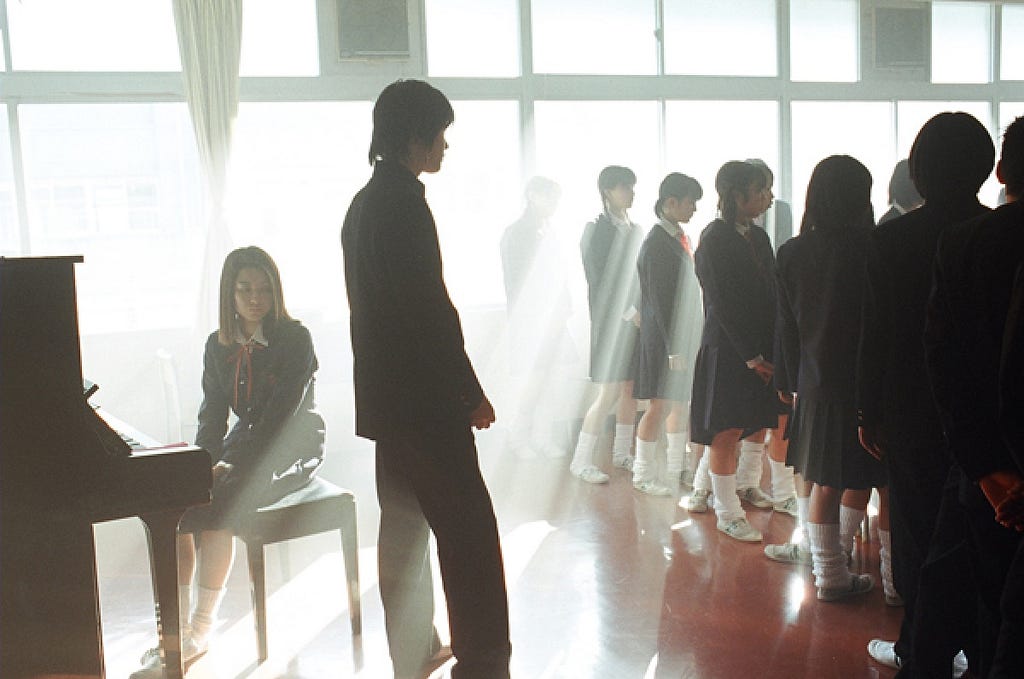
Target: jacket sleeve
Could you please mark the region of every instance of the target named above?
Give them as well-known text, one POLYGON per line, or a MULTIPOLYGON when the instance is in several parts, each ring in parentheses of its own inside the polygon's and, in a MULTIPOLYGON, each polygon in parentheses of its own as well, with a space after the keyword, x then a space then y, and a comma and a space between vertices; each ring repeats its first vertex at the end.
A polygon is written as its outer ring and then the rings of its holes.
POLYGON ((1019 468, 1024 470, 1024 263, 1017 268, 1003 339, 999 378, 1000 394, 999 420, 1002 435, 1012 453, 1019 468))
POLYGON ((198 414, 198 428, 196 438, 196 445, 206 450, 214 461, 219 460, 223 453, 223 443, 227 428, 227 421, 229 410, 229 400, 218 377, 218 368, 217 363, 219 353, 216 336, 211 336, 207 341, 204 352, 202 382, 203 397, 198 414))
POLYGON ((681 300, 676 300, 678 268, 673 261, 675 254, 665 247, 658 247, 656 243, 651 243, 654 247, 649 247, 644 252, 646 261, 638 269, 641 279, 641 289, 649 293, 650 299, 643 300, 644 307, 653 314, 658 332, 666 353, 670 355, 679 354, 682 349, 683 338, 675 335, 675 318, 681 300))
POLYGON ((888 368, 892 343, 892 311, 889 304, 890 299, 888 274, 879 256, 873 237, 869 249, 866 274, 861 293, 861 321, 857 346, 855 388, 859 424, 872 426, 880 424, 885 396, 885 377, 888 368))
POLYGON ((394 312, 408 331, 407 341, 411 343, 417 356, 418 368, 431 373, 433 383, 439 385, 454 385, 467 412, 476 408, 483 400, 484 394, 464 347, 464 339, 459 318, 443 281, 440 250, 433 218, 425 202, 402 197, 387 220, 383 218, 375 235, 376 260, 383 268, 382 274, 387 293, 385 298, 394 301, 394 312))
POLYGON ((777 390, 787 393, 795 393, 798 389, 798 375, 800 356, 800 345, 799 330, 785 281, 786 245, 780 251, 776 274, 776 291, 777 297, 773 355, 775 360, 774 382, 777 390))
POLYGON ((728 261, 727 252, 718 238, 708 233, 709 237, 697 248, 695 265, 707 305, 713 308, 716 316, 727 338, 744 361, 748 361, 760 355, 769 356, 771 347, 757 347, 756 334, 751 327, 751 316, 746 310, 750 302, 743 298, 736 280, 736 271, 739 263, 735 261, 728 261))
POLYGON ((241 440, 228 448, 224 455, 224 461, 234 464, 248 464, 257 463, 276 470, 301 457, 301 452, 286 446, 276 446, 277 439, 284 435, 286 426, 297 412, 310 385, 317 365, 311 335, 305 327, 296 323, 292 327, 278 329, 278 337, 271 339, 279 346, 272 348, 280 358, 276 362, 273 384, 268 385, 269 393, 259 405, 259 412, 255 413, 249 428, 241 440))

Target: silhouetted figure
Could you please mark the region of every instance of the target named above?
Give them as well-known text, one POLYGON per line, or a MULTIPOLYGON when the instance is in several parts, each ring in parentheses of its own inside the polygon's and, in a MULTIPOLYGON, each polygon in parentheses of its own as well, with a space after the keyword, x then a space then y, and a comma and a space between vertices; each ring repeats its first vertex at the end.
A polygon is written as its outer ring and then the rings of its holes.
POLYGON ((556 414, 552 413, 553 401, 562 399, 567 395, 562 373, 571 360, 573 353, 567 322, 572 310, 563 257, 557 235, 551 229, 550 219, 556 211, 562 190, 557 183, 545 177, 535 176, 528 181, 524 193, 526 205, 520 218, 505 229, 499 242, 506 299, 510 369, 517 387, 514 399, 516 412, 510 427, 510 447, 525 454, 539 451, 558 456, 567 454, 568 441, 556 431, 556 414), (554 399, 543 399, 545 394, 554 394, 554 399))
MULTIPOLYGON (((922 611, 917 611, 919 584, 935 592, 962 594, 969 590, 952 557, 963 552, 949 551, 950 558, 923 571, 951 466, 942 427, 929 384, 922 339, 936 247, 942 233, 952 225, 988 211, 977 199, 977 192, 992 169, 995 149, 986 129, 967 113, 942 113, 929 120, 918 133, 909 156, 910 174, 925 204, 880 226, 873 232, 884 274, 882 283, 871 291, 864 332, 859 403, 864 446, 882 456, 887 468, 890 485, 894 582, 905 602, 904 619, 896 646, 875 639, 869 649, 873 657, 890 666, 912 663, 911 657, 927 657, 948 674, 954 654, 968 646, 973 610, 958 609, 954 596, 948 598, 948 610, 941 601, 921 598, 922 611), (936 629, 916 633, 912 627, 918 618, 936 629)), ((943 534, 955 547, 959 526, 953 523, 943 534)))
POLYGON ((889 206, 886 212, 879 218, 878 223, 880 225, 917 208, 922 204, 923 200, 910 176, 908 159, 901 159, 894 167, 888 186, 888 200, 889 206))
MULTIPOLYGON (((789 203, 772 195, 764 214, 754 220, 754 224, 764 229, 768 234, 776 250, 789 239, 793 236, 793 220, 792 209, 789 203)), ((759 167, 768 174, 770 183, 774 183, 774 175, 766 163, 761 158, 752 158, 745 161, 759 167)), ((772 187, 768 186, 768 191, 772 192, 772 187)))
POLYGON ((702 322, 699 285, 693 269, 693 246, 681 226, 689 222, 703 193, 698 181, 682 173, 671 173, 662 181, 654 211, 659 220, 646 237, 639 253, 638 268, 641 292, 640 358, 633 393, 639 399, 650 399, 650 405, 638 423, 633 483, 636 490, 655 495, 668 495, 696 470, 693 460, 686 460, 688 420, 686 409, 692 390, 693 370, 702 322), (666 471, 669 487, 665 487, 656 478, 658 466, 655 453, 664 423, 668 444, 666 471))
POLYGON ((632 394, 638 351, 637 340, 640 315, 639 284, 636 271, 636 259, 643 236, 640 227, 631 221, 627 213, 633 202, 636 176, 628 167, 608 166, 598 176, 598 187, 603 206, 603 212, 585 227, 580 246, 583 265, 587 283, 590 324, 590 379, 598 388, 598 394, 586 412, 570 469, 575 476, 589 483, 607 483, 608 475, 597 467, 595 460, 596 447, 607 416, 614 408, 617 419, 613 443, 613 466, 628 470, 632 469, 633 457, 630 452, 633 444, 636 402, 632 394))
POLYGON ((486 428, 496 419, 465 352, 460 320, 445 287, 436 229, 418 174, 439 172, 446 147, 445 132, 455 115, 444 94, 421 80, 400 80, 383 89, 375 104, 369 157, 374 172, 368 184, 356 194, 346 215, 341 236, 351 320, 357 435, 376 441, 376 483, 381 512, 378 552, 379 577, 388 643, 396 677, 419 677, 442 650, 433 624, 434 610, 428 540, 431 530, 436 540, 456 663, 452 674, 456 679, 507 678, 510 653, 507 598, 496 522, 490 497, 480 473, 471 427, 486 428))
POLYGON ((879 273, 870 232, 873 225, 870 197, 871 175, 860 162, 848 156, 830 156, 817 165, 809 181, 802 233, 781 246, 778 257, 778 318, 776 326, 776 362, 775 383, 780 392, 797 394, 791 426, 789 454, 806 479, 813 482, 807 528, 818 600, 832 601, 867 592, 874 586, 871 575, 850 573, 847 554, 840 540, 840 501, 845 489, 866 490, 885 485, 884 468, 860 446, 857 429, 855 358, 862 314, 862 291, 866 281, 879 273))
POLYGON ((1016 119, 1005 131, 997 176, 1005 184, 1009 203, 975 219, 944 231, 935 260, 934 281, 925 334, 929 373, 952 454, 965 475, 961 490, 971 531, 973 564, 982 605, 979 623, 980 663, 977 669, 981 676, 1004 678, 1024 676, 1024 544, 1018 531, 1024 527, 1024 513, 1019 511, 1019 499, 1024 492, 1024 460, 1002 434, 1001 415, 1009 407, 1021 408, 1000 400, 1007 382, 1000 372, 1015 277, 1024 259, 1024 136, 1024 117, 1016 119), (1015 499, 1018 509, 1010 512, 1002 503, 1015 499), (998 509, 1003 525, 995 521, 998 509))

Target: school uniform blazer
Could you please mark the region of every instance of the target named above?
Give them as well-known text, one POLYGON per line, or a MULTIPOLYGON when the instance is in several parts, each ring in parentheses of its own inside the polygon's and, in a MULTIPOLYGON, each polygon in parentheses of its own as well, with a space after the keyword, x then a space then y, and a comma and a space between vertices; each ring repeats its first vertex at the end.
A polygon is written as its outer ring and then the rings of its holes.
POLYGON ((591 373, 604 373, 607 361, 612 360, 616 345, 621 345, 622 336, 629 337, 637 332, 633 323, 623 318, 631 307, 640 311, 639 284, 636 272, 636 262, 642 238, 641 229, 634 224, 624 233, 617 228, 606 213, 602 213, 598 218, 586 225, 581 241, 581 254, 588 291, 588 301, 591 324, 591 373))
MULTIPOLYGON (((684 249, 679 239, 669 234, 661 224, 655 224, 641 246, 637 266, 641 291, 641 323, 640 332, 641 354, 640 371, 667 370, 668 355, 680 355, 684 361, 684 373, 692 375, 701 322, 700 309, 700 295, 691 257, 684 249)), ((652 385, 658 383, 655 375, 637 376, 637 381, 652 385)))
POLYGON ((695 271, 702 287, 705 318, 700 349, 712 349, 731 364, 737 363, 747 370, 746 362, 760 355, 767 360, 772 358, 775 314, 774 279, 774 256, 770 240, 763 229, 751 227, 748 238, 740 235, 735 226, 716 218, 703 232, 695 256, 695 271))
POLYGON ((352 343, 357 435, 376 440, 393 433, 427 431, 443 426, 469 426, 469 415, 485 397, 465 351, 460 321, 442 278, 442 264, 434 219, 425 201, 423 184, 401 164, 383 161, 376 164, 370 182, 356 194, 345 217, 341 234, 352 343))
POLYGON ((999 378, 1000 382, 1000 420, 1002 434, 1006 443, 1013 453, 1019 467, 1024 469, 1024 259, 1016 270, 1003 339, 999 378))
POLYGON ((318 363, 309 331, 297 320, 282 320, 265 329, 269 346, 256 349, 247 357, 243 354, 246 350, 236 343, 229 346, 220 345, 216 331, 209 336, 205 346, 202 382, 203 398, 199 411, 196 444, 209 452, 213 460, 233 464, 238 475, 259 474, 269 484, 271 472, 282 472, 298 461, 300 473, 306 474, 317 465, 301 464, 322 458, 325 438, 324 421, 316 408, 314 391, 315 377, 318 363), (228 433, 229 410, 237 416, 237 420, 228 433))
POLYGON ((940 450, 943 444, 942 427, 929 384, 922 338, 936 248, 941 234, 952 225, 983 214, 988 209, 973 196, 954 200, 929 201, 919 208, 877 227, 873 234, 882 270, 882 278, 874 288, 866 290, 867 297, 859 368, 858 407, 864 424, 882 425, 889 441, 903 449, 940 450))
POLYGON ((777 268, 778 309, 775 334, 775 385, 781 392, 798 392, 801 399, 821 399, 848 404, 852 414, 855 403, 856 360, 860 331, 864 285, 869 278, 877 278, 880 272, 870 230, 861 226, 829 231, 813 230, 790 240, 779 249, 777 268))
POLYGON ((1014 202, 1003 206, 972 221, 952 227, 942 235, 934 264, 934 285, 927 309, 927 322, 924 335, 928 372, 951 452, 970 480, 976 481, 994 471, 1009 470, 1024 471, 1024 461, 1015 461, 999 429, 1000 364, 1003 350, 1002 345, 1016 272, 1024 252, 1024 203, 1014 202))

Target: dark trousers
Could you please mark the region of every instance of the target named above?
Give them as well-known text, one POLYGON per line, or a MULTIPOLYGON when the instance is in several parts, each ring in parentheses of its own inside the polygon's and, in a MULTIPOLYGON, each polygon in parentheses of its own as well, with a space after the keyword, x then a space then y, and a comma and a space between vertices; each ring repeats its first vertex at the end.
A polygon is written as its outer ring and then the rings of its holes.
POLYGON ((381 512, 378 552, 379 581, 389 646, 396 677, 417 677, 423 664, 437 648, 437 636, 433 624, 433 592, 428 556, 429 532, 435 536, 447 604, 455 666, 452 679, 508 679, 510 647, 507 597, 497 526, 491 500, 480 473, 473 435, 468 426, 398 434, 376 442, 377 491, 381 512))
POLYGON ((890 516, 892 543, 892 564, 895 587, 904 600, 904 616, 895 650, 900 659, 910 658, 913 653, 913 625, 921 567, 925 562, 935 527, 950 466, 941 451, 930 445, 927 449, 893 446, 886 458, 889 482, 890 516))
POLYGON ((913 606, 906 610, 900 638, 901 642, 908 641, 909 652, 902 653, 897 646, 903 666, 897 674, 898 679, 945 677, 950 675, 952 659, 962 649, 974 665, 977 657, 977 620, 978 600, 970 554, 968 525, 959 494, 961 471, 953 468, 942 490, 941 501, 926 555, 916 575, 916 591, 912 598, 913 606))

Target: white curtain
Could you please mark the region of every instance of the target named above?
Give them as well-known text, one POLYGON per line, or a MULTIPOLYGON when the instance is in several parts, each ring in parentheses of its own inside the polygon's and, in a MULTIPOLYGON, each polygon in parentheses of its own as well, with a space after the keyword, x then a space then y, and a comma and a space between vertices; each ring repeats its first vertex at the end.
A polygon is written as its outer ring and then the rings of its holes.
POLYGON ((242 24, 242 0, 173 0, 174 15, 184 82, 184 90, 195 133, 205 190, 207 226, 198 303, 197 330, 202 334, 216 327, 220 269, 225 255, 233 248, 224 213, 226 178, 231 146, 232 126, 237 115, 239 95, 239 70, 242 24))

